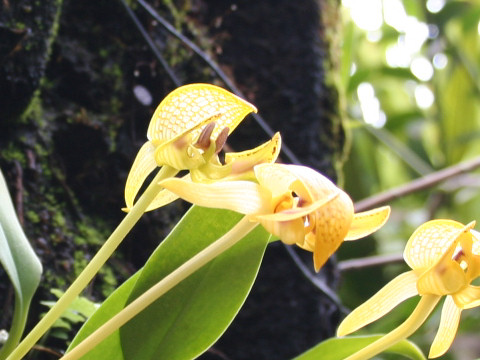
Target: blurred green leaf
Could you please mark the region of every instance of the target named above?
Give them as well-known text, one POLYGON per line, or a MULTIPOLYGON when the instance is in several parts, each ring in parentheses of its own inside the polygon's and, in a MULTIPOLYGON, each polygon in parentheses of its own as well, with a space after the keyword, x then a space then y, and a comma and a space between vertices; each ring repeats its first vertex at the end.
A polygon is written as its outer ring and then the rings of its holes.
POLYGON ((15 293, 15 302, 13 318, 9 333, 9 338, 0 351, 0 359, 5 358, 13 349, 17 344, 23 333, 32 297, 38 286, 42 271, 42 266, 25 235, 17 217, 3 174, 0 172, 0 261, 13 285, 15 293))
POLYGON ((473 100, 473 93, 469 75, 463 67, 457 66, 450 75, 444 86, 439 105, 442 112, 441 124, 442 130, 443 147, 449 165, 454 164, 461 161, 466 150, 465 144, 460 141, 461 138, 475 131, 477 111, 477 106, 473 100))
MULTIPOLYGON (((61 316, 52 326, 52 329, 59 328, 66 330, 72 330, 72 324, 84 323, 88 318, 92 316, 98 308, 98 305, 83 296, 78 296, 69 306, 61 316)), ((51 332, 52 336, 68 339, 68 333, 60 331, 51 332)), ((62 296, 64 292, 58 289, 52 289, 51 291, 58 299, 62 296)), ((41 301, 40 303, 50 308, 56 304, 56 301, 41 301)))
MULTIPOLYGON (((295 360, 316 360, 320 359, 325 360, 343 360, 348 356, 363 348, 382 337, 384 335, 371 335, 369 336, 355 336, 339 338, 332 338, 322 342, 294 359, 295 360)), ((425 360, 426 358, 420 349, 413 343, 407 340, 403 340, 389 348, 386 352, 395 353, 414 360, 425 360)))
MULTIPOLYGON (((125 358, 142 360, 151 359, 159 360, 192 359, 204 352, 216 341, 229 325, 243 304, 254 282, 270 236, 263 228, 258 227, 241 241, 186 279, 125 325, 120 331, 125 358)), ((224 234, 239 221, 242 216, 230 211, 193 207, 168 237, 153 254, 146 264, 130 296, 131 301, 224 234)))

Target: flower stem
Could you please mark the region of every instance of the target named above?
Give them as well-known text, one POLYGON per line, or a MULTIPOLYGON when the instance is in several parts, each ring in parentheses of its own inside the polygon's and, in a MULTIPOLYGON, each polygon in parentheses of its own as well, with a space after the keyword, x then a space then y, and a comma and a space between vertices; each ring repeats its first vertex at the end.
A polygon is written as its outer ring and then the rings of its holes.
POLYGON ((228 232, 203 250, 187 261, 148 290, 132 302, 91 334, 64 356, 60 360, 75 360, 80 358, 106 338, 172 288, 190 275, 235 244, 256 227, 259 223, 249 221, 245 216, 228 232))
POLYGON ((173 175, 178 171, 168 166, 163 166, 134 206, 131 209, 85 268, 57 302, 37 324, 8 357, 7 360, 18 360, 24 357, 35 344, 64 312, 74 300, 89 283, 108 259, 143 214, 148 206, 162 188, 158 183, 162 180, 173 175))
POLYGON ((392 331, 374 342, 345 359, 346 360, 364 360, 373 358, 376 355, 382 352, 398 342, 408 337, 420 327, 435 307, 441 297, 436 295, 423 295, 411 315, 402 324, 392 331))

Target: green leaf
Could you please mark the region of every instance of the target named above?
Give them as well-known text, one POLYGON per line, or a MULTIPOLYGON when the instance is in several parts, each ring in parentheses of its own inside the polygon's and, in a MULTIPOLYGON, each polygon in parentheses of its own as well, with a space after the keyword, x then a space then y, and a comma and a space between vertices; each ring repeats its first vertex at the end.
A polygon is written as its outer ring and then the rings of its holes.
MULTIPOLYGON (((206 265, 167 293, 123 327, 120 331, 125 358, 140 360, 154 359, 159 360, 164 359, 173 360, 194 358, 208 349, 223 333, 241 308, 255 280, 270 235, 262 227, 258 227, 241 241, 206 265)), ((168 237, 153 254, 146 264, 130 296, 131 301, 224 234, 240 220, 241 215, 230 211, 193 207, 168 237)))
MULTIPOLYGON (((322 342, 294 359, 295 360, 315 360, 319 359, 326 360, 342 360, 377 340, 384 335, 370 335, 368 336, 356 336, 337 338, 332 338, 322 342)), ((426 358, 417 345, 407 340, 402 340, 385 351, 387 352, 399 354, 414 360, 425 360, 426 358)))
POLYGON ((18 343, 23 333, 32 297, 39 284, 42 271, 42 266, 25 235, 16 215, 10 195, 2 173, 0 172, 0 261, 13 285, 15 293, 15 305, 13 318, 9 333, 9 338, 0 351, 0 359, 5 358, 13 349, 18 343))
MULTIPOLYGON (((67 352, 77 345, 89 335, 125 307, 128 297, 132 290, 142 270, 140 270, 125 282, 105 300, 101 306, 81 328, 68 348, 67 352)), ((94 360, 99 359, 109 359, 124 360, 123 352, 121 347, 119 330, 117 330, 83 357, 81 358, 84 360, 90 359, 94 360)))
MULTIPOLYGON (((237 244, 178 285, 127 324, 120 331, 116 331, 94 349, 82 357, 82 360, 90 360, 103 359, 120 360, 133 358, 137 360, 153 358, 183 359, 192 358, 206 350, 226 329, 242 305, 255 279, 265 248, 270 236, 263 228, 258 227, 237 244), (161 356, 154 354, 135 354, 139 350, 158 351, 163 345, 161 356), (134 349, 141 343, 141 349, 134 349), (176 323, 171 323, 173 316, 176 323), (188 341, 188 348, 184 346, 188 341)), ((167 274, 229 230, 242 216, 231 211, 192 207, 171 233, 160 245, 142 269, 118 288, 101 306, 79 331, 68 350, 74 347, 127 305, 127 300, 136 297, 167 274)))

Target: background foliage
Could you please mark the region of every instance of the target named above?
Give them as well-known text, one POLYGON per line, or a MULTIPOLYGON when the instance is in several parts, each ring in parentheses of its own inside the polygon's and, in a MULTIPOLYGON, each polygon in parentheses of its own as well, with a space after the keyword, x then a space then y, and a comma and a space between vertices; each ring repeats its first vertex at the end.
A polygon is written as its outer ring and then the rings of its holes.
MULTIPOLYGON (((344 19, 344 32, 342 82, 345 91, 351 147, 344 169, 344 182, 346 190, 357 200, 406 183, 418 177, 472 158, 479 155, 480 141, 479 95, 480 47, 479 30, 480 6, 478 2, 432 0, 426 1, 400 0, 343 1, 344 19)), ((339 254, 340 259, 374 255, 400 254, 413 230, 424 221, 434 218, 449 218, 466 223, 479 217, 480 212, 479 173, 473 172, 452 179, 436 187, 415 193, 390 202, 393 208, 392 217, 384 228, 373 238, 343 246, 339 254)), ((407 267, 400 262, 392 265, 343 272, 341 296, 346 306, 354 307, 371 295, 398 273, 407 267)), ((463 312, 459 333, 450 352, 445 358, 470 359, 480 356, 480 348, 475 334, 480 330, 478 310, 463 312)), ((387 332, 400 322, 418 301, 413 300, 369 328, 370 332, 387 332)), ((436 331, 440 315, 438 311, 413 339, 426 351, 436 331)))

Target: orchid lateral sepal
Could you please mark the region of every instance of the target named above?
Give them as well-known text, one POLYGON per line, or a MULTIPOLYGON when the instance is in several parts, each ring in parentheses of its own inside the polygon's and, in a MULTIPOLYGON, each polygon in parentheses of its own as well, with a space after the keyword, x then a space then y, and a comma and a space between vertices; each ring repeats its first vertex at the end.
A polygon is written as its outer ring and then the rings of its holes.
POLYGON ((366 360, 371 359, 376 355, 386 350, 398 342, 408 337, 416 331, 425 321, 438 303, 441 298, 440 296, 432 295, 426 295, 422 297, 412 313, 402 324, 387 334, 345 359, 343 360, 366 360))
POLYGON ((398 305, 407 299, 417 295, 416 283, 417 277, 413 271, 408 271, 399 275, 387 284, 367 301, 352 311, 341 323, 337 331, 337 336, 344 336, 353 332, 377 320, 385 315, 398 305))

